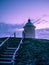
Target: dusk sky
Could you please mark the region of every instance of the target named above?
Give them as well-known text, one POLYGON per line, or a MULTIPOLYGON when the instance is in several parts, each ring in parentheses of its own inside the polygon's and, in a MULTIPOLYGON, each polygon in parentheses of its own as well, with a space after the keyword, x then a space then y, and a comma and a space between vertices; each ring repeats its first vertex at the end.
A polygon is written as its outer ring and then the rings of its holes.
POLYGON ((40 24, 36 24, 37 29, 38 28, 44 28, 49 27, 49 0, 0 0, 0 22, 3 22, 13 24, 17 24, 26 23, 29 17, 32 21, 33 22, 34 22, 33 19, 35 19, 35 20, 39 18, 43 19, 40 21, 45 20, 46 20, 46 23, 42 22, 40 24), (44 25, 43 26, 43 24, 44 24, 44 25), (40 26, 41 26, 42 27, 40 27, 40 26))

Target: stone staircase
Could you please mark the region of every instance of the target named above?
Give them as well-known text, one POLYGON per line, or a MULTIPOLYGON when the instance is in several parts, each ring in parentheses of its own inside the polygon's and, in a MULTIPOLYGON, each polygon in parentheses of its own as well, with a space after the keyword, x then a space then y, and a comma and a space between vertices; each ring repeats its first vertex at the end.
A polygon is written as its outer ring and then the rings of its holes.
POLYGON ((15 52, 16 48, 9 48, 11 47, 7 48, 1 56, 0 61, 0 65, 12 65, 12 61, 13 53, 15 52))
POLYGON ((15 55, 17 50, 18 50, 19 46, 21 46, 19 44, 21 40, 21 38, 9 38, 9 39, 8 38, 6 39, 7 41, 3 41, 3 43, 1 43, 1 45, 0 45, 0 65, 15 65, 14 63, 15 63, 15 56, 17 56, 17 55, 15 55), (8 40, 7 39, 8 39, 8 40))

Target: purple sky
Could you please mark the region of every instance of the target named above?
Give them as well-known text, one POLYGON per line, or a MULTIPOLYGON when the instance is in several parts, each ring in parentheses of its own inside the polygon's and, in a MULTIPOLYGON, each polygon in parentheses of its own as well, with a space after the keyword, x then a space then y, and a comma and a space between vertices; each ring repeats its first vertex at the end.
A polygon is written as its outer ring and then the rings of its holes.
MULTIPOLYGON (((15 23, 19 24, 27 22, 28 18, 31 18, 32 20, 38 18, 36 19, 40 18, 43 20, 49 21, 49 0, 0 0, 0 22, 3 22, 13 24, 17 24, 15 23), (43 17, 44 18, 42 18, 42 17, 43 17)), ((49 22, 45 23, 43 22, 42 22, 39 24, 36 24, 37 29, 38 27, 39 29, 41 24, 41 29, 42 28, 47 27, 49 27, 49 22), (44 23, 44 27, 43 24, 43 23, 44 23)))

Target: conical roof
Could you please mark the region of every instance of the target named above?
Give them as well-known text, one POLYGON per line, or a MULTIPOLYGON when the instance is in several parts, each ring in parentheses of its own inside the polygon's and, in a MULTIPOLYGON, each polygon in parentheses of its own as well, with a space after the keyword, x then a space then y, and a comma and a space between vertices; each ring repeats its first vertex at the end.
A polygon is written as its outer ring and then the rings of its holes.
POLYGON ((32 24, 30 19, 27 20, 29 21, 25 24, 24 28, 27 27, 32 27, 30 26, 35 27, 33 24, 33 22, 32 24))

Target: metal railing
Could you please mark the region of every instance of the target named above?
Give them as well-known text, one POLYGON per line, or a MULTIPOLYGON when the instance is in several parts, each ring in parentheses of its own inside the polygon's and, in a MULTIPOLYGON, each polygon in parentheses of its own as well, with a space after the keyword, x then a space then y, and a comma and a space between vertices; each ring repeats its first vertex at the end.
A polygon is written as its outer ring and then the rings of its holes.
MULTIPOLYGON (((13 34, 12 35, 4 40, 0 45, 0 54, 2 50, 2 53, 4 49, 8 47, 6 46, 9 44, 5 43, 10 39, 13 34)), ((20 47, 20 46, 22 43, 23 37, 20 42, 13 55, 12 59, 10 63, 13 65, 15 64, 15 58, 16 54, 20 47)))
POLYGON ((5 39, 0 45, 0 48, 9 38, 9 37, 5 39))
POLYGON ((14 34, 10 35, 11 36, 7 38, 0 44, 0 48, 8 39, 9 41, 9 38, 14 34))
POLYGON ((7 42, 10 38, 13 34, 11 35, 9 35, 11 36, 7 38, 0 44, 0 54, 8 47, 8 43, 7 42))
POLYGON ((15 64, 15 58, 16 54, 19 49, 21 44, 22 44, 22 40, 23 40, 22 38, 20 42, 13 55, 11 63, 12 61, 13 65, 15 64))

